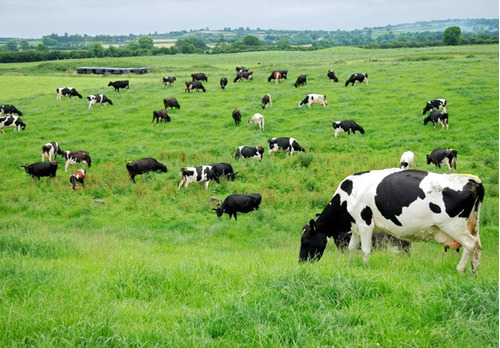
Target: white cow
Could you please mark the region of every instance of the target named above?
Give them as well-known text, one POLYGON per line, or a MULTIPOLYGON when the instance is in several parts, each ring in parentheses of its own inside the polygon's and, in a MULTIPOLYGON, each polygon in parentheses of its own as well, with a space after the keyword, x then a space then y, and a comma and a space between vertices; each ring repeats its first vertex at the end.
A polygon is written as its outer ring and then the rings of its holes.
POLYGON ((300 102, 299 101, 298 107, 302 107, 303 105, 307 104, 310 109, 311 105, 312 104, 320 104, 324 106, 325 108, 327 105, 326 97, 325 95, 317 94, 308 94, 305 99, 300 102))
POLYGON ((252 123, 258 125, 260 130, 263 131, 264 129, 264 127, 265 119, 263 115, 259 113, 256 113, 248 120, 247 125, 251 125, 252 123))
POLYGON ((403 153, 400 158, 400 168, 403 169, 407 169, 413 166, 414 160, 414 153, 411 151, 407 151, 403 153))

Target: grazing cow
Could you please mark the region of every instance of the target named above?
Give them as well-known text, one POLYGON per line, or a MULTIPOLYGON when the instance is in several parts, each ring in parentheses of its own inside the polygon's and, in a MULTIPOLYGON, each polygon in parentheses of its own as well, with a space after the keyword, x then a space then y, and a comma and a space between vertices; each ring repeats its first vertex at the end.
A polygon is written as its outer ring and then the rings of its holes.
POLYGON ((245 72, 245 71, 249 71, 250 70, 243 66, 239 67, 236 67, 235 69, 237 74, 238 73, 245 72))
POLYGON ((54 161, 50 162, 39 162, 20 166, 24 168, 26 172, 34 178, 47 177, 45 176, 51 177, 55 177, 58 165, 58 163, 54 161))
POLYGON ((241 121, 241 113, 238 109, 234 109, 232 113, 232 118, 234 119, 236 126, 240 126, 239 125, 241 121))
POLYGON ((236 171, 235 173, 232 167, 229 163, 214 163, 216 164, 211 164, 213 170, 216 176, 220 178, 220 177, 224 177, 228 180, 234 181, 237 173, 236 171))
POLYGON ((215 171, 211 165, 204 165, 196 167, 186 167, 181 170, 182 179, 178 186, 179 191, 184 183, 186 190, 189 184, 193 182, 203 182, 206 190, 207 190, 211 180, 217 181, 215 182, 220 183, 220 181, 216 171, 215 171))
POLYGON ((290 156, 293 156, 294 151, 298 151, 305 152, 305 149, 299 145, 297 141, 293 138, 282 137, 276 138, 270 138, 267 140, 269 144, 269 153, 271 153, 277 151, 281 149, 290 153, 290 156))
POLYGON ((128 90, 129 90, 129 80, 120 80, 122 81, 109 82, 108 87, 111 86, 113 86, 115 92, 119 91, 120 88, 124 88, 128 90))
POLYGON ((423 122, 425 126, 428 122, 432 122, 435 129, 436 124, 441 124, 443 130, 446 126, 446 129, 449 129, 448 117, 448 113, 432 110, 429 115, 425 118, 423 122))
POLYGON ((19 116, 2 116, 4 117, 0 117, 0 129, 4 134, 5 132, 3 128, 6 127, 13 127, 15 132, 16 128, 19 132, 22 128, 24 131, 27 125, 23 122, 19 116))
POLYGON ((206 92, 206 90, 200 81, 188 81, 184 83, 186 84, 185 92, 189 92, 194 89, 198 92, 200 88, 203 92, 206 92))
POLYGON ((314 94, 308 94, 303 100, 299 102, 298 107, 302 107, 303 105, 307 104, 309 108, 310 108, 312 104, 321 104, 325 107, 327 106, 326 95, 314 94))
POLYGON ((77 97, 81 99, 83 97, 82 96, 75 88, 71 87, 60 87, 62 88, 57 88, 56 91, 57 92, 56 99, 57 101, 61 101, 61 97, 64 96, 68 96, 70 100, 73 97, 77 97))
POLYGON ((297 88, 299 86, 305 85, 306 83, 306 76, 307 75, 303 74, 299 76, 294 84, 295 88, 297 88))
POLYGON ((333 123, 333 127, 335 131, 335 137, 338 137, 338 134, 342 132, 347 132, 349 136, 352 131, 353 135, 358 130, 361 134, 365 134, 365 131, 363 127, 359 125, 354 121, 348 120, 344 121, 334 121, 333 123))
POLYGON ((263 160, 264 151, 265 151, 263 146, 252 147, 244 146, 239 146, 237 150, 235 156, 236 159, 239 159, 240 157, 244 159, 249 158, 255 158, 259 160, 263 160))
POLYGON ((77 182, 81 184, 82 185, 84 185, 84 181, 86 176, 86 171, 83 169, 79 169, 77 170, 76 170, 71 174, 69 179, 71 186, 74 189, 72 190, 76 190, 76 184, 77 182))
POLYGON ((176 81, 176 77, 172 77, 166 76, 167 77, 163 77, 162 81, 163 83, 163 87, 168 86, 172 84, 176 81))
POLYGON ((230 219, 234 214, 234 219, 237 220, 237 212, 246 213, 250 212, 254 210, 258 210, 262 199, 261 195, 256 193, 247 195, 241 194, 234 194, 227 196, 221 206, 212 209, 216 212, 218 219, 225 213, 229 214, 230 219))
POLYGON ((166 173, 167 171, 167 167, 153 158, 144 158, 139 160, 133 161, 126 164, 126 168, 133 183, 136 183, 135 176, 143 174, 149 172, 160 171, 166 173))
POLYGON ((154 111, 153 114, 152 125, 156 119, 157 124, 157 126, 159 122, 165 121, 165 123, 170 122, 171 120, 170 116, 167 113, 165 109, 159 109, 161 110, 154 111))
POLYGON ((222 77, 220 81, 221 90, 222 89, 224 90, 226 87, 228 83, 228 79, 226 77, 222 77))
POLYGON ((192 81, 201 81, 208 82, 208 79, 205 73, 193 73, 192 75, 191 73, 192 81))
POLYGON ((277 71, 273 73, 273 78, 276 84, 277 84, 281 81, 282 77, 282 76, 281 72, 277 71))
POLYGON ((89 109, 91 109, 94 104, 99 103, 100 103, 102 108, 103 104, 105 107, 107 102, 108 103, 113 106, 113 102, 103 94, 98 94, 96 95, 90 95, 86 98, 89 100, 89 109))
POLYGON ((253 72, 251 71, 244 71, 242 72, 238 72, 234 80, 232 81, 235 82, 235 83, 244 79, 249 80, 253 80, 253 72))
POLYGON ((263 115, 259 113, 256 113, 248 120, 247 125, 254 124, 258 125, 259 129, 262 131, 264 130, 264 126, 265 120, 263 115))
POLYGON ((23 113, 19 110, 13 105, 9 105, 7 104, 5 105, 1 105, 0 108, 0 115, 10 115, 15 114, 19 116, 23 116, 23 113))
POLYGON ((431 154, 426 155, 427 160, 427 164, 431 164, 431 163, 435 165, 439 168, 441 168, 441 164, 447 164, 449 170, 456 169, 457 150, 451 149, 447 149, 439 148, 432 151, 431 154))
POLYGON ((334 82, 338 82, 339 81, 335 74, 334 70, 332 69, 330 69, 327 74, 327 76, 329 79, 330 80, 334 80, 334 82))
POLYGON ((364 83, 368 84, 368 74, 362 73, 355 73, 350 76, 350 78, 346 81, 345 86, 347 87, 349 83, 352 83, 352 86, 354 86, 355 82, 364 83))
POLYGON ((64 153, 57 142, 49 142, 51 143, 47 143, 42 146, 42 163, 44 160, 44 158, 48 158, 49 162, 52 161, 52 157, 56 158, 58 154, 61 155, 64 153))
POLYGON ((165 105, 165 110, 168 108, 175 108, 180 109, 180 106, 176 98, 165 98, 164 100, 163 98, 164 107, 165 105))
POLYGON ((68 167, 73 164, 80 163, 86 163, 90 169, 91 165, 91 158, 88 152, 82 151, 63 151, 61 155, 62 155, 62 157, 66 159, 65 168, 65 172, 67 172, 68 167))
POLYGON ((271 74, 268 78, 268 82, 269 82, 274 79, 275 81, 276 77, 276 73, 279 73, 281 75, 280 78, 287 79, 287 76, 288 70, 276 70, 271 73, 271 74))
POLYGON ((272 105, 272 100, 270 94, 267 94, 263 96, 261 103, 262 109, 264 109, 269 105, 273 106, 272 105))
POLYGON ((435 99, 437 100, 432 100, 427 102, 427 103, 422 111, 422 115, 424 115, 430 110, 440 109, 441 110, 445 113, 447 112, 446 108, 447 100, 445 99, 435 99))
POLYGON ((408 241, 426 241, 434 239, 439 243, 455 249, 461 246, 465 249, 456 270, 463 273, 468 261, 472 257, 472 273, 477 272, 481 256, 482 248, 479 236, 479 224, 480 206, 484 196, 484 188, 479 178, 471 175, 455 175, 439 174, 416 170, 404 170, 394 168, 360 173, 349 176, 342 181, 335 192, 333 198, 316 220, 311 220, 303 229, 299 257, 300 261, 321 259, 326 246, 328 237, 335 237, 342 233, 352 232, 348 250, 351 254, 358 248, 360 241, 364 257, 364 263, 368 262, 371 249, 372 233, 380 231, 384 231, 400 239, 408 241))
POLYGON ((414 160, 414 153, 411 151, 407 151, 403 153, 400 158, 400 168, 403 169, 407 169, 413 166, 414 160))

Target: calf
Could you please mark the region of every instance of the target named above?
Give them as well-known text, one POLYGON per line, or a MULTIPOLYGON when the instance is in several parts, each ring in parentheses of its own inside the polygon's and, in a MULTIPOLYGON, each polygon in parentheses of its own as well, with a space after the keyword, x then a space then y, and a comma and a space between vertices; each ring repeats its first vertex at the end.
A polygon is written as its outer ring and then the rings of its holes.
POLYGON ((334 70, 332 69, 330 69, 327 74, 327 78, 328 76, 329 80, 334 80, 332 81, 337 82, 339 81, 335 74, 334 70))
POLYGON ((73 164, 80 163, 86 163, 90 169, 91 165, 91 158, 88 152, 82 151, 63 151, 61 155, 62 155, 62 157, 66 159, 65 168, 65 172, 67 172, 68 167, 73 164))
POLYGON ((45 176, 51 177, 55 177, 58 165, 58 163, 54 161, 52 162, 39 162, 27 165, 20 166, 24 168, 26 172, 34 178, 47 177, 45 176))
POLYGON ((232 118, 234 119, 236 126, 240 126, 239 125, 241 121, 241 113, 238 109, 234 109, 232 113, 232 118))
POLYGON ((53 155, 54 159, 56 158, 58 154, 61 155, 64 153, 57 142, 49 142, 51 143, 47 143, 42 146, 42 163, 44 160, 44 158, 48 158, 49 162, 52 161, 52 157, 53 155))
POLYGON ((243 159, 250 158, 255 158, 259 160, 263 160, 264 151, 264 147, 262 146, 252 147, 244 146, 240 146, 237 150, 235 156, 236 159, 243 158, 243 159))
POLYGON ((82 96, 75 88, 71 87, 60 87, 62 88, 57 88, 56 91, 57 92, 56 99, 57 101, 61 101, 61 97, 66 96, 70 97, 68 98, 70 99, 75 96, 81 99, 83 97, 82 96))
POLYGON ((263 109, 264 109, 269 105, 273 106, 272 105, 272 100, 270 94, 265 94, 267 95, 264 95, 261 101, 262 110, 263 109))
POLYGON ((447 112, 446 108, 447 100, 445 99, 435 99, 437 100, 432 100, 427 102, 427 103, 422 111, 422 115, 424 115, 430 110, 440 109, 441 110, 445 113, 447 112))
POLYGON ((309 108, 310 108, 312 104, 320 104, 324 106, 325 107, 327 106, 326 95, 314 94, 308 94, 300 103, 299 101, 298 107, 302 107, 302 106, 307 104, 309 108))
POLYGON ((350 76, 350 77, 345 83, 346 88, 350 82, 351 84, 352 82, 352 86, 354 86, 355 82, 364 83, 368 84, 368 74, 362 73, 355 73, 350 76))
POLYGON ((196 167, 186 167, 181 170, 182 179, 178 186, 179 191, 184 183, 186 190, 189 184, 193 182, 203 182, 205 189, 207 190, 211 180, 217 181, 215 182, 220 183, 219 177, 218 177, 216 172, 211 165, 204 165, 196 167))
POLYGON ((169 115, 167 113, 165 109, 161 109, 161 110, 154 111, 153 114, 152 125, 156 119, 157 124, 157 126, 159 122, 161 123, 162 121, 169 122, 171 121, 171 119, 169 115))
POLYGON ((264 129, 264 125, 265 121, 264 116, 259 113, 256 113, 248 120, 247 125, 254 124, 258 125, 259 128, 262 132, 264 129))
POLYGON ((184 83, 186 84, 185 92, 189 92, 194 89, 198 92, 200 89, 204 92, 206 92, 206 90, 200 81, 188 81, 184 83))
POLYGON ((277 138, 270 138, 268 139, 269 147, 269 153, 271 153, 277 151, 281 149, 290 153, 290 156, 293 156, 294 151, 298 151, 305 152, 305 149, 299 145, 297 141, 293 138, 281 137, 277 138))
POLYGON ((153 158, 144 158, 139 160, 133 161, 126 164, 126 168, 133 183, 136 183, 135 176, 143 174, 149 172, 160 171, 166 173, 167 171, 167 167, 153 158))
POLYGON ((223 91, 226 87, 228 83, 228 81, 226 77, 222 77, 224 78, 221 78, 220 83, 221 89, 223 89, 223 91))
POLYGON ((13 105, 9 105, 5 104, 7 105, 1 105, 0 108, 0 115, 11 115, 15 114, 19 116, 21 116, 24 114, 13 105))
POLYGON ((128 90, 129 90, 129 80, 120 80, 122 81, 109 82, 108 87, 111 86, 113 86, 115 92, 119 91, 120 88, 124 88, 128 90))
POLYGON ((4 117, 0 117, 0 129, 4 134, 5 132, 3 128, 6 127, 13 127, 15 132, 16 128, 19 132, 22 128, 24 131, 27 125, 23 122, 19 116, 2 116, 4 117))
POLYGON ((91 109, 94 104, 99 103, 100 103, 102 108, 103 104, 105 107, 107 102, 108 103, 113 106, 113 102, 103 94, 98 94, 96 95, 90 95, 86 98, 89 100, 89 108, 87 109, 91 109))
POLYGON ((363 127, 359 125, 354 121, 348 120, 344 121, 337 121, 333 122, 333 127, 335 131, 335 137, 338 137, 338 134, 342 132, 347 132, 349 136, 352 131, 353 135, 358 130, 361 134, 365 134, 365 131, 363 127))
POLYGON ((435 129, 436 125, 437 124, 441 124, 443 130, 446 126, 446 129, 449 129, 448 117, 447 113, 434 110, 432 110, 429 115, 425 118, 423 122, 425 126, 428 122, 432 122, 435 129))
POLYGON ((216 176, 220 178, 220 177, 224 177, 228 180, 234 181, 237 173, 236 171, 235 173, 232 167, 229 163, 214 163, 216 164, 211 164, 211 165, 216 176))
POLYGON ((275 79, 276 73, 278 73, 280 74, 280 78, 287 79, 287 76, 288 70, 276 70, 271 73, 271 74, 268 78, 268 82, 269 82, 274 79, 275 79))
POLYGON ((253 72, 251 71, 244 71, 242 72, 238 72, 234 80, 232 81, 235 82, 235 83, 244 79, 252 81, 253 79, 253 72))
POLYGON ((71 186, 74 189, 72 190, 76 190, 76 184, 77 182, 81 184, 82 185, 84 185, 84 181, 86 176, 86 171, 83 169, 79 169, 77 170, 76 170, 71 174, 69 179, 71 186))
POLYGON ((306 83, 306 75, 304 74, 299 76, 294 84, 295 88, 297 88, 299 86, 305 85, 306 83))
POLYGON ((447 164, 449 170, 456 169, 457 150, 451 149, 445 149, 439 148, 432 151, 431 154, 426 155, 427 160, 427 164, 431 164, 431 163, 435 165, 439 168, 441 168, 441 164, 447 164))
POLYGON ((164 102, 165 109, 170 108, 175 108, 180 109, 180 106, 176 98, 167 98, 163 99, 163 104, 164 102))
POLYGON ((192 75, 191 73, 192 81, 203 81, 208 82, 208 79, 205 73, 193 73, 192 75))
POLYGON ((414 153, 411 151, 407 151, 403 153, 400 158, 400 168, 403 169, 407 169, 413 166, 414 160, 414 153))
POLYGON ((174 84, 175 80, 176 82, 176 77, 172 77, 166 76, 167 77, 163 77, 162 81, 163 83, 163 87, 168 86, 174 84))
POLYGON ((261 194, 251 194, 247 195, 237 194, 233 194, 228 196, 227 196, 221 206, 213 209, 216 213, 219 219, 225 212, 229 215, 230 219, 234 214, 234 219, 237 220, 237 212, 246 213, 259 209, 259 206, 262 200, 261 194))

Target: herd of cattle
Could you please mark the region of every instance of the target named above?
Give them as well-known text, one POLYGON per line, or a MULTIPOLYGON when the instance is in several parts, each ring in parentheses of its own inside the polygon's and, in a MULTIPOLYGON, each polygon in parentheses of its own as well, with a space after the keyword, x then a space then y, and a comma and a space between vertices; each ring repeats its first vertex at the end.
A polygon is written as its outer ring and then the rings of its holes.
MULTIPOLYGON (((470 258, 473 274, 478 268, 482 250, 479 238, 479 213, 484 194, 484 189, 480 180, 473 176, 453 174, 438 174, 411 169, 415 156, 413 152, 407 151, 400 157, 400 168, 357 173, 344 179, 339 185, 327 207, 303 228, 299 260, 319 260, 331 236, 340 250, 348 247, 351 253, 360 245, 367 263, 372 245, 388 241, 409 252, 410 242, 434 239, 448 248, 457 250, 463 247, 463 254, 456 270, 463 272, 470 258)), ((33 177, 55 177, 58 166, 57 155, 65 159, 65 172, 71 164, 84 163, 90 168, 92 161, 88 151, 63 151, 56 141, 42 145, 42 161, 22 166, 33 177)), ((237 174, 229 163, 216 163, 194 167, 181 168, 181 179, 178 189, 191 183, 202 183, 207 190, 211 180, 219 183, 221 177, 234 181, 237 174)), ((238 194, 230 195, 214 210, 219 218, 224 212, 236 220, 238 212, 246 213, 258 209, 262 199, 260 194, 255 193, 248 195, 238 194)), ((424 125, 430 122, 449 128, 445 99, 436 99, 426 103, 422 114, 430 113, 424 120, 424 125)), ((125 164, 130 178, 134 184, 136 175, 157 171, 167 172, 167 167, 153 158, 144 158, 125 164)), ((18 130, 24 130, 26 126, 19 117, 23 115, 14 105, 0 105, 0 128, 13 127, 18 130)), ((457 150, 439 148, 427 155, 427 163, 440 167, 444 162, 450 170, 456 169, 457 150)), ((297 151, 306 151, 293 137, 268 138, 269 153, 281 150, 287 151, 291 157, 297 151)), ((340 132, 365 134, 365 129, 353 120, 333 121, 334 134, 337 138, 340 132)), ((261 146, 238 146, 235 155, 236 159, 252 158, 262 160, 266 149, 261 146)), ((171 121, 167 108, 181 109, 176 98, 164 98, 164 109, 153 111, 153 122, 171 121)), ((209 81, 205 73, 191 74, 192 80, 185 83, 185 92, 206 90, 202 83, 209 81)), ((327 107, 326 95, 308 94, 297 106, 317 104, 327 107)), ((84 184, 86 172, 83 168, 71 172, 70 181, 72 189, 77 189, 77 183, 84 184)), ((56 89, 58 102, 63 96, 83 98, 73 86, 56 89)), ((234 82, 253 79, 253 72, 243 67, 237 67, 234 82)), ((96 103, 114 105, 104 94, 88 95, 89 109, 96 103)), ((344 84, 368 83, 368 74, 354 73, 344 84)), ((267 79, 279 84, 282 79, 287 79, 288 70, 275 70, 267 79)), ((248 124, 255 123, 263 132, 265 122, 262 114, 256 113, 248 120, 248 124)), ((129 80, 110 82, 116 93, 121 89, 129 89, 129 80)), ((294 85, 295 89, 307 83, 307 75, 300 75, 294 85)), ((242 113, 236 108, 232 113, 235 124, 240 125, 242 113)), ((167 76, 163 78, 163 86, 169 86, 175 83, 177 77, 167 76)), ((267 93, 262 99, 262 110, 272 103, 271 96, 267 93)), ((339 82, 333 70, 328 70, 327 77, 331 80, 339 82)), ((224 77, 219 81, 222 89, 227 87, 228 79, 224 77)))

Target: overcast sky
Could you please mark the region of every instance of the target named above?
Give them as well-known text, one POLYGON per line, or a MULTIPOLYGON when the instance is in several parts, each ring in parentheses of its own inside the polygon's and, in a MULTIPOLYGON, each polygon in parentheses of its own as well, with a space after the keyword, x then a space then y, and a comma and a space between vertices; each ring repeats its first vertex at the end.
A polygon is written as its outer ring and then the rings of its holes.
POLYGON ((0 37, 37 38, 53 33, 60 34, 87 34, 92 36, 100 34, 133 34, 164 33, 172 31, 207 28, 215 29, 247 27, 254 29, 337 30, 349 30, 429 20, 464 18, 499 18, 499 0, 315 0, 311 1, 299 0, 144 0, 0 0, 0 11, 2 18, 0 37))

